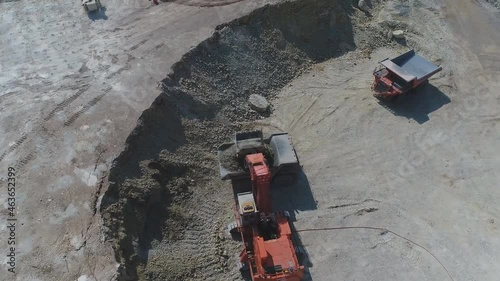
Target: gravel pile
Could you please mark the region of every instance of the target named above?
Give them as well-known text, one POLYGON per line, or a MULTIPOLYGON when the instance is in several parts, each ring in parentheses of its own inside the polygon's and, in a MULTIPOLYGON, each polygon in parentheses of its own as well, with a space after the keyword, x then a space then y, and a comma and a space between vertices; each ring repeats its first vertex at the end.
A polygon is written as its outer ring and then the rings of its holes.
POLYGON ((485 0, 485 1, 499 9, 500 9, 500 1, 498 0, 485 0))

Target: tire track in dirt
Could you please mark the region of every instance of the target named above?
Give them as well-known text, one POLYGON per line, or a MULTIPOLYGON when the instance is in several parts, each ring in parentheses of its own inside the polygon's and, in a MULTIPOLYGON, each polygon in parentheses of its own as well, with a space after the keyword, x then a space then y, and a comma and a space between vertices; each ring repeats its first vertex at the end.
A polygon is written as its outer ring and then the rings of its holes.
MULTIPOLYGON (((79 97, 89 89, 88 85, 84 85, 83 88, 79 89, 77 92, 61 102, 61 103, 57 104, 55 108, 44 117, 43 116, 43 121, 48 121, 58 112, 64 109, 68 105, 79 97)), ((27 139, 28 135, 25 133, 23 133, 20 138, 16 140, 14 144, 5 151, 0 157, 0 162, 9 154, 21 146, 27 139)), ((21 162, 23 166, 33 158, 33 154, 29 153, 21 162)), ((43 127, 41 122, 38 122, 35 127, 34 132, 41 131, 39 130, 43 127)))
MULTIPOLYGON (((2 161, 7 155, 24 146, 31 144, 31 148, 25 150, 28 153, 17 162, 16 167, 19 169, 27 165, 31 161, 36 158, 38 151, 37 147, 45 148, 50 147, 49 140, 54 137, 45 126, 45 122, 49 122, 54 117, 56 113, 62 111, 70 104, 77 99, 89 89, 89 85, 84 85, 82 89, 81 87, 77 92, 61 102, 57 104, 55 108, 44 117, 42 118, 43 122, 37 122, 30 134, 38 135, 40 143, 38 144, 33 143, 33 138, 29 143, 25 141, 29 138, 27 133, 23 133, 19 139, 15 141, 16 142, 0 155, 0 161, 2 161)), ((68 126, 76 120, 82 114, 98 103, 111 89, 111 87, 104 89, 104 93, 96 97, 89 102, 80 110, 71 116, 63 125, 68 126)))
POLYGON ((149 38, 144 39, 139 42, 131 47, 130 47, 128 51, 132 51, 136 49, 142 45, 144 45, 151 37, 150 35, 149 38))
POLYGON ((17 140, 16 140, 14 144, 5 151, 0 157, 0 161, 2 161, 5 157, 5 156, 9 154, 15 150, 24 143, 27 138, 27 135, 23 133, 21 137, 17 140))
POLYGON ((297 125, 299 121, 303 121, 304 116, 308 113, 309 113, 312 108, 316 103, 318 99, 318 97, 315 97, 313 101, 310 104, 299 116, 299 117, 294 120, 293 121, 291 125, 289 126, 288 131, 293 131, 297 125))
POLYGON ((20 93, 17 91, 14 91, 7 93, 0 96, 0 102, 1 102, 11 96, 20 93))
POLYGON ((22 168, 32 160, 35 158, 35 153, 31 152, 30 153, 19 161, 16 165, 16 169, 18 170, 22 168))
POLYGON ((136 59, 133 55, 129 54, 127 54, 127 60, 124 66, 121 67, 117 70, 106 75, 106 79, 110 79, 117 75, 121 74, 124 71, 129 70, 132 68, 130 63, 136 59))
MULTIPOLYGON (((218 234, 220 227, 217 222, 214 222, 215 226, 207 227, 207 224, 196 224, 189 229, 185 230, 184 238, 179 242, 179 246, 187 250, 187 251, 195 260, 205 260, 201 273, 205 279, 209 278, 217 270, 217 266, 220 262, 218 255, 222 254, 221 245, 218 244, 218 234)), ((200 221, 218 212, 221 208, 221 204, 215 200, 213 200, 207 196, 200 204, 200 210, 202 210, 197 216, 200 221)))
POLYGON ((58 104, 56 106, 52 111, 43 118, 44 122, 49 120, 58 112, 62 110, 67 106, 74 101, 89 89, 89 85, 83 85, 77 92, 69 97, 58 104))
POLYGON ((104 90, 104 93, 101 94, 94 98, 86 104, 84 105, 82 109, 81 109, 75 113, 67 120, 63 123, 63 126, 67 127, 68 126, 75 122, 80 116, 89 110, 99 102, 111 89, 111 87, 109 87, 104 90))

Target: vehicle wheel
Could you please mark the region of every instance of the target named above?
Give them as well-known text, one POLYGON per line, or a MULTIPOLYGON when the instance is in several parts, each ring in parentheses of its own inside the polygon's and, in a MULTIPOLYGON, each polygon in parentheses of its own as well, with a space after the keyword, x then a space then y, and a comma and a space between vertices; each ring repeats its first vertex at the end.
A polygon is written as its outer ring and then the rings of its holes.
POLYGON ((386 96, 383 95, 376 92, 376 93, 373 94, 374 98, 375 97, 380 101, 386 101, 388 100, 386 96))
POLYGON ((301 246, 296 246, 295 249, 296 254, 299 256, 304 255, 305 253, 305 249, 301 246))
POLYGON ((289 220, 290 218, 290 213, 287 211, 283 211, 285 217, 289 220))
POLYGON ((227 231, 231 236, 235 235, 239 233, 239 229, 236 223, 237 222, 234 222, 227 225, 227 231))
POLYGON ((238 262, 237 265, 238 270, 242 273, 246 273, 249 272, 249 267, 247 263, 238 262))

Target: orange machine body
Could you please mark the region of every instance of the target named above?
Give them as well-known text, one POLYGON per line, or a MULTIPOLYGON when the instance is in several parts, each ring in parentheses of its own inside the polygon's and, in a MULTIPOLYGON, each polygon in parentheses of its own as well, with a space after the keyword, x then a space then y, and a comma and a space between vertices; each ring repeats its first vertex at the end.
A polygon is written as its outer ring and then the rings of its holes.
MULTIPOLYGON (((259 212, 259 218, 255 223, 245 226, 240 226, 240 233, 245 247, 240 256, 241 263, 247 263, 253 281, 299 281, 303 278, 304 272, 304 267, 299 264, 292 238, 292 233, 288 219, 284 212, 272 212, 272 208, 270 192, 271 175, 265 158, 262 153, 251 154, 246 156, 246 162, 249 169, 252 183, 252 189, 259 212)), ((236 210, 237 222, 239 219, 239 212, 236 210)))

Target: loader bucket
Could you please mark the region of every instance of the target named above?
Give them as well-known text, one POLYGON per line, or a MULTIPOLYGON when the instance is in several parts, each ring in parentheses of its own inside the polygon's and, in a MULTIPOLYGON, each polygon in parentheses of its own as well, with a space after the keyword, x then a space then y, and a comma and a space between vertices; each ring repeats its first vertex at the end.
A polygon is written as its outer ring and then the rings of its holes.
POLYGON ((237 154, 237 148, 235 143, 228 143, 222 145, 218 147, 217 153, 219 165, 220 177, 223 180, 236 179, 250 176, 247 170, 243 168, 243 163, 241 163, 240 158, 237 154))

